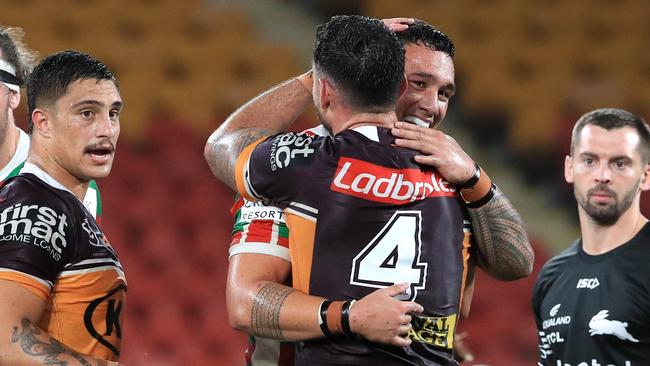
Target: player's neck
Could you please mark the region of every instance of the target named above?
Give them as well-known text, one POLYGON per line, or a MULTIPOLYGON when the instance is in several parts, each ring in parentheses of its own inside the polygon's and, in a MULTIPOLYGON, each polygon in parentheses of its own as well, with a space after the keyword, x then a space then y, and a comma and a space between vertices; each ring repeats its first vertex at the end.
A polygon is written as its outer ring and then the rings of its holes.
POLYGON ((638 197, 637 200, 618 220, 615 224, 607 226, 598 224, 580 207, 579 211, 582 239, 582 247, 585 252, 592 255, 597 255, 605 253, 614 249, 624 244, 633 238, 643 227, 649 221, 641 213, 639 208, 638 197))
POLYGON ((1 136, 2 140, 0 142, 0 167, 4 167, 9 163, 16 152, 20 136, 17 128, 12 120, 8 120, 4 133, 4 136, 1 136))
POLYGON ((28 155, 27 162, 34 164, 63 186, 74 194, 78 199, 83 201, 87 190, 89 182, 85 181, 79 179, 58 163, 50 156, 41 152, 32 144, 28 155))
POLYGON ((368 125, 388 128, 392 128, 394 123, 398 121, 394 111, 389 112, 367 113, 357 113, 351 114, 349 118, 343 123, 338 131, 333 131, 335 134, 345 130, 368 125))

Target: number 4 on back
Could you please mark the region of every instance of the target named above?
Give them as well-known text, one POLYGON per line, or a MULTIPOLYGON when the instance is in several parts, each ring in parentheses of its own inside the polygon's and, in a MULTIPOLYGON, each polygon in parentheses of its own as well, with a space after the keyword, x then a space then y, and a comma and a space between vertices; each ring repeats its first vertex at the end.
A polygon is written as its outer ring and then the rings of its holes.
POLYGON ((413 300, 417 295, 417 291, 425 288, 427 268, 427 262, 420 262, 421 244, 421 211, 396 211, 388 222, 380 231, 353 260, 350 283, 366 287, 381 288, 404 282, 411 284, 405 295, 396 297, 401 300, 413 300))

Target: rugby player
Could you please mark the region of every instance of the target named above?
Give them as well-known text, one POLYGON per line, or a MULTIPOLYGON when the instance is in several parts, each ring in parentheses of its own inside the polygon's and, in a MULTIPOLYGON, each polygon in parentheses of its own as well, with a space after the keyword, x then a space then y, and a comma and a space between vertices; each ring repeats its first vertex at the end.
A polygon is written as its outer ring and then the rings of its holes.
POLYGON ((546 263, 540 273, 533 291, 533 304, 539 339, 539 365, 549 366, 608 365, 624 366, 647 365, 650 359, 650 274, 646 272, 650 261, 650 252, 646 246, 650 241, 650 225, 640 209, 640 192, 650 190, 650 130, 648 124, 639 116, 620 109, 598 109, 581 116, 573 127, 570 154, 565 160, 565 180, 573 185, 578 208, 581 237, 566 250, 546 263))
MULTIPOLYGON (((359 90, 369 90, 371 89, 370 85, 375 86, 378 84, 378 76, 382 73, 375 70, 374 71, 373 77, 369 77, 365 80, 368 84, 368 86, 357 86, 356 94, 348 90, 342 90, 343 88, 341 85, 349 86, 355 82, 348 79, 344 81, 339 80, 335 81, 328 80, 327 77, 328 73, 322 73, 322 79, 319 79, 319 83, 314 88, 315 94, 314 92, 316 102, 324 122, 328 122, 328 115, 330 119, 331 118, 336 119, 336 112, 333 111, 339 110, 338 114, 339 113, 346 113, 341 111, 347 109, 340 106, 346 103, 341 101, 345 98, 342 96, 364 100, 359 90), (331 96, 333 95, 338 95, 338 99, 331 96), (336 88, 341 86, 341 91, 336 88), (333 102, 336 99, 338 103, 333 102), (326 93, 328 90, 331 94, 326 93), (337 87, 332 86, 337 84, 337 87), (320 101, 320 107, 318 104, 320 101), (329 113, 323 113, 324 111, 329 113)), ((318 243, 323 241, 317 240, 317 247, 321 249, 314 249, 314 256, 306 262, 301 264, 302 269, 298 268, 296 260, 300 261, 300 255, 294 253, 294 249, 296 246, 301 246, 304 244, 298 244, 301 240, 296 240, 292 241, 292 246, 295 246, 291 249, 292 251, 292 259, 294 278, 294 286, 307 292, 317 293, 323 291, 323 288, 318 286, 312 287, 315 283, 319 281, 323 281, 323 276, 327 277, 322 271, 323 268, 318 269, 314 268, 311 268, 310 263, 315 266, 324 263, 331 261, 328 257, 335 256, 340 253, 332 249, 332 252, 322 251, 322 248, 318 243), (304 276, 305 273, 312 273, 311 282, 304 277, 299 276, 304 276), (316 275, 313 273, 318 273, 320 277, 316 280, 316 275), (297 274, 299 277, 296 277, 297 274)), ((251 135, 257 134, 264 135, 266 131, 262 130, 263 131, 247 128, 253 126, 253 124, 247 124, 246 122, 242 124, 233 123, 235 126, 227 126, 233 129, 228 132, 229 128, 222 128, 213 135, 213 142, 221 142, 221 144, 228 143, 231 149, 237 150, 241 150, 242 146, 250 142, 251 135), (219 141, 220 137, 224 140, 219 141)), ((371 60, 373 61, 365 60, 358 60, 353 56, 349 54, 360 48, 366 50, 363 46, 364 39, 367 42, 367 35, 359 36, 359 33, 357 32, 356 35, 360 40, 356 39, 354 35, 348 34, 349 38, 346 39, 354 45, 350 47, 343 46, 343 43, 339 42, 334 42, 337 46, 344 47, 340 50, 344 52, 334 51, 331 44, 329 50, 326 45, 322 47, 333 53, 328 56, 324 56, 321 53, 320 57, 326 57, 320 61, 331 62, 336 58, 341 63, 341 58, 345 58, 343 56, 339 57, 332 55, 337 55, 342 54, 348 52, 345 56, 350 56, 349 58, 355 61, 349 61, 353 64, 357 64, 360 63, 364 65, 377 65, 381 64, 387 60, 371 60)), ((480 175, 484 178, 479 179, 478 174, 474 173, 476 178, 468 179, 467 188, 471 187, 469 191, 473 191, 475 192, 474 196, 481 196, 482 200, 479 200, 480 206, 490 201, 490 198, 484 198, 483 194, 485 194, 485 197, 489 196, 493 196, 495 192, 495 188, 490 184, 485 184, 490 181, 484 173, 480 175), (483 183, 479 183, 480 189, 474 187, 473 183, 477 183, 474 181, 477 180, 483 183), (483 191, 487 189, 484 193, 483 191)), ((363 106, 365 107, 360 109, 354 109, 360 105, 358 104, 355 105, 356 101, 352 98, 352 102, 347 101, 348 105, 354 113, 351 115, 355 116, 347 123, 351 124, 355 124, 351 121, 354 121, 356 117, 358 123, 360 118, 362 122, 367 119, 369 119, 377 124, 377 119, 379 115, 375 114, 374 115, 366 116, 359 114, 361 112, 375 112, 377 108, 381 109, 377 103, 370 103, 363 106), (371 108, 368 110, 363 108, 368 108, 369 107, 371 108), (350 105, 354 105, 354 107, 350 107, 350 105)), ((287 150, 287 147, 284 147, 283 143, 279 143, 275 148, 275 152, 279 154, 274 157, 272 156, 269 162, 272 169, 274 168, 283 168, 289 162, 293 159, 301 160, 299 158, 295 158, 295 154, 301 154, 299 151, 293 151, 290 155, 289 160, 285 159, 283 154, 290 151, 292 149, 287 150), (281 157, 282 154, 282 160, 281 157)), ((220 151, 211 151, 217 155, 222 154, 216 158, 221 159, 222 165, 216 168, 213 166, 215 173, 219 175, 222 171, 227 173, 226 174, 221 176, 222 180, 228 183, 232 184, 232 177, 227 174, 232 171, 233 167, 229 160, 223 158, 228 157, 228 150, 220 151)), ((356 314, 362 314, 366 315, 364 310, 367 309, 367 305, 370 302, 366 302, 364 298, 357 303, 354 308, 350 309, 350 316, 351 324, 352 328, 357 328, 352 330, 362 334, 365 330, 363 326, 367 324, 363 321, 355 323, 355 316, 354 314, 356 309, 360 309, 356 314), (363 302, 364 304, 364 308, 360 307, 363 302)), ((364 334, 367 339, 389 342, 393 342, 393 344, 400 345, 410 344, 410 337, 405 339, 400 339, 400 337, 395 338, 393 332, 389 333, 385 332, 382 334, 371 334, 372 338, 364 334)), ((290 327, 302 321, 307 319, 298 319, 298 317, 294 316, 290 319, 284 319, 283 318, 282 314, 278 313, 276 317, 276 322, 279 315, 279 322, 286 320, 288 327, 282 327, 282 335, 286 338, 293 337, 300 332, 290 327), (285 332, 285 328, 289 330, 288 332, 285 332)), ((283 310, 292 308, 294 302, 298 297, 304 299, 303 295, 296 294, 296 296, 292 293, 284 293, 284 296, 274 297, 273 300, 278 303, 283 310)), ((367 281, 373 282, 373 281, 367 279, 360 279, 357 281, 350 276, 349 282, 360 286, 356 290, 357 294, 353 296, 359 298, 365 295, 363 287, 377 287, 387 286, 390 284, 385 281, 381 282, 381 286, 377 285, 376 281, 374 282, 376 286, 367 286, 369 282, 367 281), (365 283, 366 285, 360 284, 358 283, 365 283)), ((452 270, 446 273, 442 267, 443 266, 436 266, 436 271, 440 271, 442 270, 445 274, 451 276, 449 280, 453 282, 452 277, 454 277, 459 281, 456 286, 447 287, 446 289, 437 289, 443 292, 448 289, 453 292, 454 291, 460 291, 461 286, 461 282, 465 279, 467 274, 464 269, 462 277, 456 276, 459 272, 457 271, 455 272, 452 270)), ((329 139, 321 139, 317 138, 311 139, 306 136, 302 136, 296 140, 296 144, 304 147, 305 149, 302 154, 307 156, 308 155, 312 155, 311 152, 312 148, 310 144, 312 140, 315 141, 332 141, 329 139)), ((450 329, 446 329, 448 335, 452 335, 448 338, 446 338, 447 343, 443 346, 448 350, 441 353, 436 356, 431 356, 436 352, 430 353, 429 351, 425 351, 424 359, 427 359, 427 356, 438 357, 446 358, 440 355, 444 354, 448 356, 452 353, 449 351, 451 348, 451 339, 453 338, 453 325, 450 329)), ((364 226, 358 226, 353 230, 347 231, 341 228, 333 229, 337 232, 342 233, 349 233, 351 237, 348 241, 356 236, 355 231, 363 231, 358 229, 364 226)), ((308 304, 310 305, 302 309, 308 308, 312 309, 314 305, 317 310, 320 304, 326 304, 321 301, 314 302, 313 300, 309 300, 305 299, 303 305, 308 304), (308 301, 312 301, 312 303, 308 303, 308 301)), ((319 36, 324 37, 329 39, 336 38, 335 36, 328 37, 329 33, 327 27, 319 29, 319 36)), ((340 264, 348 269, 341 271, 336 271, 331 275, 335 277, 339 276, 342 272, 345 277, 345 273, 350 273, 345 260, 340 264)), ((405 281, 407 282, 411 282, 411 285, 406 287, 410 288, 410 293, 407 297, 412 299, 415 298, 414 292, 417 292, 413 286, 418 287, 411 281, 405 281)), ((356 78, 349 76, 352 74, 357 74, 361 75, 365 72, 373 72, 370 68, 362 70, 361 69, 361 73, 357 72, 352 72, 347 76, 354 80, 364 79, 362 77, 356 78)), ((313 329, 308 331, 305 329, 300 329, 305 332, 301 336, 311 337, 316 336, 317 332, 310 334, 313 329)), ((299 231, 296 233, 292 225, 288 225, 292 228, 291 234, 293 239, 301 235, 304 231, 299 231)), ((404 330, 410 327, 410 324, 406 324, 402 323, 403 328, 398 330, 398 334, 403 334, 404 330)), ((330 24, 337 23, 337 20, 346 19, 351 19, 355 17, 342 17, 331 20, 330 24)), ((329 72, 337 68, 346 69, 343 64, 339 63, 336 67, 330 67, 328 71, 329 72)), ((463 221, 461 218, 460 222, 460 226, 456 225, 456 229, 459 229, 462 233, 463 221)), ((318 40, 316 48, 318 54, 319 44, 322 45, 328 42, 321 42, 318 40)), ((288 136, 286 141, 290 146, 292 143, 292 138, 288 136)), ((253 313, 255 317, 255 301, 260 299, 253 299, 253 313)), ((462 256, 464 260, 468 259, 469 254, 465 252, 462 256)), ((383 315, 382 312, 372 313, 372 316, 377 316, 383 315)), ((436 272, 438 273, 436 275, 430 274, 430 277, 436 277, 440 278, 440 272, 436 272)), ((253 169, 253 159, 248 162, 251 164, 248 168, 253 169)), ((390 122, 383 121, 383 125, 388 125, 393 126, 390 122)), ((453 314, 449 314, 449 316, 452 316, 455 323, 455 319, 457 312, 453 314)), ((318 70, 318 65, 323 65, 316 61, 315 62, 317 72, 318 70)), ((274 326, 278 324, 270 324, 270 329, 275 330, 274 326)), ((398 277, 390 283, 399 282, 399 275, 398 277)), ((337 285, 332 286, 336 289, 339 284, 338 281, 334 281, 337 285)), ((328 334, 327 329, 322 329, 322 333, 328 334)), ((389 57, 386 55, 393 55, 389 52, 385 52, 384 56, 389 57)), ((305 187, 309 186, 308 181, 302 181, 305 183, 305 187)), ((266 145, 266 142, 265 145, 260 145, 263 151, 266 145)), ((309 246, 309 241, 308 239, 304 245, 309 246)), ((357 242, 356 245, 363 245, 363 242, 357 242)), ((388 312, 389 308, 387 307, 382 307, 388 312)), ((239 187, 241 192, 242 185, 240 180, 240 185, 239 187)), ((309 211, 316 212, 311 210, 308 206, 306 209, 309 211)), ((463 240, 461 240, 456 242, 456 244, 463 245, 459 243, 463 240)), ((466 252, 469 245, 467 242, 467 247, 464 247, 466 252)), ((372 218, 368 217, 368 219, 376 223, 372 218)), ((351 329, 347 329, 345 333, 349 333, 351 329)), ((290 186, 285 184, 287 182, 283 182, 281 185, 290 186)), ((335 137, 334 141, 338 140, 339 136, 335 137)), ((296 314, 290 311, 286 314, 296 314)), ((364 148, 360 147, 363 155, 364 148)), ((340 292, 338 295, 333 294, 331 295, 337 296, 341 296, 340 292)), ((343 314, 347 311, 344 306, 343 314)), ((375 44, 379 42, 370 42, 370 44, 375 44)), ((330 128, 335 130, 333 132, 339 132, 332 127, 330 128)), ((260 292, 263 290, 266 291, 266 285, 260 292)), ((348 340, 349 343, 354 343, 354 341, 348 340)), ((253 190, 256 190, 251 185, 250 188, 253 190)), ((445 217, 447 215, 443 214, 439 216, 445 217)), ((460 298, 460 293, 458 293, 458 301, 460 298)), ((452 215, 450 215, 457 218, 460 216, 452 215)), ((388 70, 385 66, 382 70, 388 70)), ((384 108, 388 105, 384 104, 382 105, 384 108)), ((210 151, 207 151, 209 159, 210 151)), ((303 217, 307 213, 302 212, 303 217)), ((324 231, 318 231, 319 235, 324 231)), ((387 110, 383 109, 382 112, 387 112, 387 110)), ((252 191, 246 192, 250 195, 252 191)), ((350 220, 347 222, 352 222, 356 220, 350 220)), ((431 305, 430 304, 427 299, 427 305, 431 305)), ((343 27, 342 29, 348 29, 350 28, 343 27)), ((265 124, 263 121, 259 121, 264 125, 265 124)), ((301 225, 294 225, 294 228, 301 225)), ((334 122, 329 125, 334 126, 334 122)), ((295 211, 293 205, 291 209, 295 211)), ((450 318, 445 318, 451 322, 450 318)), ((253 174, 252 169, 249 173, 253 174)), ((315 61, 318 58, 315 55, 315 61)), ((385 114, 383 116, 385 117, 389 114, 385 114)), ((345 117, 351 117, 349 114, 345 117)), ((297 165, 302 165, 301 163, 297 163, 297 165)), ((470 169, 470 175, 473 173, 470 169)), ((347 184, 343 184, 342 186, 347 186, 347 184)), ((460 252, 454 252, 459 255, 460 252)), ((376 295, 374 293, 368 296, 376 295)), ((361 29, 356 29, 354 30, 359 31, 361 29)), ((321 306, 321 310, 322 309, 325 305, 321 306)), ((338 310, 334 310, 335 313, 339 310, 336 308, 338 310)), ((347 355, 350 353, 343 352, 347 355)), ((337 31, 341 31, 340 27, 337 31)), ((279 173, 281 169, 277 169, 279 173)), ((457 198, 454 202, 458 202, 457 198)), ((460 236, 466 237, 464 234, 460 236)), ((454 311, 458 311, 457 307, 454 311)), ((252 122, 249 119, 248 123, 252 122)), ((382 231, 390 230, 385 228, 386 229, 382 231)), ((295 249, 299 251, 302 249, 295 249)), ((333 34, 337 32, 335 30, 333 34)), ((340 119, 339 122, 343 122, 340 119)), ((476 171, 480 171, 477 168, 476 171)), ((307 255, 308 258, 311 255, 307 255)), ((329 292, 326 289, 325 292, 329 292)), ((420 294, 424 294, 421 291, 420 294)), ((428 295, 424 295, 425 298, 428 295)), ((322 300, 321 298, 316 300, 322 300)), ((355 346, 349 346, 353 348, 355 346)), ((395 93, 395 98, 397 95, 395 93)), ((346 110, 349 112, 351 110, 346 110)), ((286 170, 282 172, 289 171, 286 170)), ((253 177, 251 175, 249 178, 253 177)), ((305 207, 300 208, 305 209, 305 207)), ((344 287, 346 285, 341 285, 344 287)), ((455 268, 458 270, 458 267, 455 268)), ((285 98, 279 99, 281 100, 285 98)), ((392 115, 394 116, 394 112, 392 115)), ((339 118, 341 117, 339 114, 339 118)), ((257 149, 254 151, 258 151, 257 149)), ((288 202, 284 202, 285 204, 288 202)), ((353 211, 352 209, 349 211, 353 211)), ((465 269, 468 267, 464 267, 465 269)), ((364 289, 367 291, 368 289, 364 289)), ((338 290, 334 290, 335 292, 338 290)), ((348 295, 350 294, 348 291, 348 295)))
MULTIPOLYGON (((20 88, 25 82, 34 65, 37 53, 27 47, 23 41, 24 33, 19 27, 0 26, 0 87, 3 95, 0 99, 0 168, 0 183, 18 174, 24 165, 28 153, 30 142, 29 135, 16 126, 14 116, 14 111, 20 103, 20 88)), ((91 179, 83 203, 100 224, 102 208, 100 192, 95 181, 91 179)))
POLYGON ((105 65, 88 55, 73 51, 67 51, 48 56, 31 73, 27 82, 31 140, 27 161, 18 175, 8 179, 0 190, 0 365, 116 365, 120 354, 126 282, 119 259, 89 211, 82 202, 92 179, 106 177, 110 171, 120 130, 119 117, 123 105, 116 79, 105 65))
MULTIPOLYGON (((235 222, 230 252, 230 262, 227 292, 229 315, 233 327, 254 334, 260 335, 260 330, 251 316, 252 302, 261 287, 269 282, 282 283, 287 279, 291 268, 288 246, 288 231, 284 222, 284 213, 278 208, 259 202, 252 202, 239 198, 233 208, 235 222)), ((445 117, 450 100, 455 92, 453 59, 454 47, 448 36, 424 22, 406 18, 395 18, 383 20, 397 35, 406 48, 407 92, 397 101, 397 112, 399 119, 432 128, 436 127, 445 117)), ((520 219, 515 209, 499 191, 493 203, 484 208, 470 209, 470 216, 482 219, 474 221, 474 231, 484 245, 491 245, 493 249, 485 251, 492 260, 479 261, 480 265, 495 277, 503 279, 514 279, 527 275, 532 267, 532 253, 520 219), (498 219, 509 224, 490 227, 491 223, 498 219), (509 258, 514 262, 496 262, 496 258, 509 258), (514 250, 516 255, 507 255, 514 250)), ((230 118, 242 116, 253 121, 264 120, 273 131, 285 130, 312 101, 311 90, 311 72, 270 90, 247 104, 230 118), (298 84, 299 79, 305 88, 298 84)), ((247 354, 248 364, 263 364, 292 365, 293 344, 287 342, 281 345, 277 341, 260 337, 251 337, 247 354)), ((435 153, 439 156, 456 157, 452 162, 460 166, 474 166, 472 162, 453 139, 436 130, 420 129, 417 134, 439 149, 435 153)), ((469 310, 473 286, 471 282, 466 287, 463 304, 465 315, 469 310)), ((322 135, 328 133, 321 125, 305 132, 309 134, 322 135)), ((213 167, 210 158, 213 147, 209 143, 206 147, 206 156, 213 167)), ((466 353, 455 355, 460 359, 472 357, 466 353)))

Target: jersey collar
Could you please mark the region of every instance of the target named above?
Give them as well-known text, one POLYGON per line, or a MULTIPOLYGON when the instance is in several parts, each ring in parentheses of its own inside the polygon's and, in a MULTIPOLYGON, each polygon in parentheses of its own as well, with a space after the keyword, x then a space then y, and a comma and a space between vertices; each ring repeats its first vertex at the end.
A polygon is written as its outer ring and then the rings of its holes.
POLYGON ((71 191, 39 167, 32 163, 26 162, 23 168, 21 169, 20 174, 27 173, 34 175, 52 187, 72 193, 74 195, 71 191))

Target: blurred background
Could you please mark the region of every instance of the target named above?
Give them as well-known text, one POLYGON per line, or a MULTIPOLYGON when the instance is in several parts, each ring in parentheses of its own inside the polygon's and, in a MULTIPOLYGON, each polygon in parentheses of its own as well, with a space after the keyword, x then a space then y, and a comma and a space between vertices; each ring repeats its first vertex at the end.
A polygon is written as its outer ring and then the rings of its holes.
MULTIPOLYGON (((88 52, 107 63, 118 76, 126 106, 122 119, 122 135, 111 177, 99 182, 104 202, 103 228, 120 255, 130 284, 121 361, 128 365, 242 365, 246 336, 231 329, 227 322, 224 299, 233 194, 213 178, 201 155, 207 137, 232 110, 267 88, 308 69, 315 27, 334 14, 361 14, 377 17, 409 16, 425 20, 449 34, 456 43, 457 93, 442 129, 452 135, 485 168, 521 211, 538 254, 534 274, 525 280, 502 284, 481 273, 470 317, 459 325, 477 359, 467 365, 534 365, 537 356, 536 334, 530 303, 532 285, 542 263, 578 237, 576 209, 571 187, 563 182, 562 166, 569 144, 571 127, 579 115, 599 107, 622 107, 647 117, 650 98, 650 3, 644 0, 596 0, 574 1, 550 0, 263 0, 253 1, 201 0, 2 0, 0 23, 24 28, 27 44, 44 55, 67 48, 88 52)), ((305 113, 294 129, 298 130, 316 124, 314 113, 305 113)), ((26 124, 25 98, 17 115, 20 127, 26 124)), ((646 196, 641 206, 646 214, 650 203, 646 196)))

